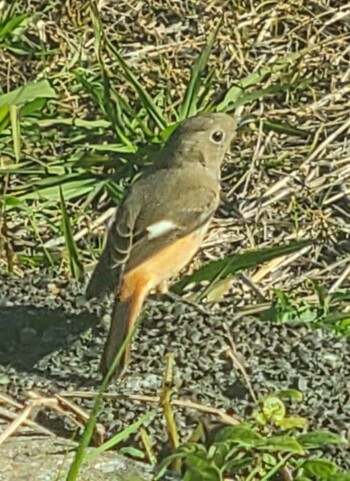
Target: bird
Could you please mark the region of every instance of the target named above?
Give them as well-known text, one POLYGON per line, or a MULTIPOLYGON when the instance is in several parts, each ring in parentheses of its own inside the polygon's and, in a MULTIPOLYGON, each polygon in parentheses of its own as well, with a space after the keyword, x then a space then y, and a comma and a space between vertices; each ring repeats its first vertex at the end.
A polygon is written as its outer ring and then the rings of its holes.
MULTIPOLYGON (((115 299, 109 332, 104 346, 100 367, 103 374, 108 372, 124 341, 134 327, 149 293, 153 290, 165 293, 169 283, 192 259, 199 249, 220 201, 220 172, 225 155, 236 135, 237 125, 237 116, 224 113, 201 113, 188 118, 178 125, 160 150, 156 159, 129 188, 110 221, 104 249, 90 278, 86 291, 86 299, 101 298, 113 291, 115 299)), ((130 359, 131 348, 129 343, 113 376, 117 378, 124 374, 130 359)))

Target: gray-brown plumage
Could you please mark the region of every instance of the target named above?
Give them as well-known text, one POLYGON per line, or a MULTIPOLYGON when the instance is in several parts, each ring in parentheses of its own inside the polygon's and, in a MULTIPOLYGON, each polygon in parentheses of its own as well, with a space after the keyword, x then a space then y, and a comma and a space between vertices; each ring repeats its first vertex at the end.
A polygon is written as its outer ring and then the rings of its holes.
MULTIPOLYGON (((112 317, 111 327, 106 343, 102 360, 102 371, 108 370, 123 341, 135 322, 142 307, 145 298, 151 289, 156 288, 178 273, 191 259, 198 249, 207 230, 211 219, 219 203, 220 195, 220 167, 236 131, 236 119, 224 114, 200 114, 185 121, 172 135, 162 150, 154 165, 149 169, 132 185, 118 209, 109 229, 106 245, 89 283, 86 293, 87 298, 102 297, 106 292, 114 291, 116 299, 112 317)), ((130 350, 127 350, 124 361, 128 360, 130 350)))

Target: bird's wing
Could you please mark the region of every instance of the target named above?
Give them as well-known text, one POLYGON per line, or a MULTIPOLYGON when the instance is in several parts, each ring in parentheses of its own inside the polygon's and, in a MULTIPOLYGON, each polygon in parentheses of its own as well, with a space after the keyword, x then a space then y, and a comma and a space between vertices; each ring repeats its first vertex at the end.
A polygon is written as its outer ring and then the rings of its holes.
POLYGON ((106 293, 118 287, 122 273, 125 269, 131 270, 173 242, 206 224, 214 214, 219 202, 219 187, 215 181, 205 186, 202 179, 187 182, 186 178, 166 172, 164 175, 156 174, 153 179, 135 184, 123 203, 121 204, 109 229, 106 246, 91 278, 86 293, 86 297, 101 297, 106 293), (182 185, 177 185, 176 178, 181 179, 182 185))

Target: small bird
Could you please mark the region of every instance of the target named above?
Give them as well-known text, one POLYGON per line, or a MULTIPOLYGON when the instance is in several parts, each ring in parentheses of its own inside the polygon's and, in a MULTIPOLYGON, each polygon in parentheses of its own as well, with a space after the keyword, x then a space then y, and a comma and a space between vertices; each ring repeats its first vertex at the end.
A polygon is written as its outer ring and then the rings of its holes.
MULTIPOLYGON (((138 180, 132 184, 118 208, 110 224, 105 247, 87 286, 86 299, 103 297, 107 293, 114 291, 115 300, 109 333, 105 344, 101 362, 101 369, 104 374, 109 370, 117 353, 141 312, 145 299, 152 289, 166 292, 167 282, 188 264, 200 247, 220 200, 220 169, 226 152, 235 136, 237 125, 237 116, 232 117, 223 113, 202 113, 186 120, 175 129, 151 167, 145 170, 138 180)), ((115 377, 122 374, 130 359, 130 346, 127 347, 115 377)))

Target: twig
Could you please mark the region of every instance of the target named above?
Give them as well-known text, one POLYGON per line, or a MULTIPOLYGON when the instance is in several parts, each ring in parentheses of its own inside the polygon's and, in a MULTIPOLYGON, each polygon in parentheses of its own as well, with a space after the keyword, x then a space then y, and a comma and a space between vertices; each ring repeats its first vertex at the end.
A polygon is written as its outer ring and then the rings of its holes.
POLYGON ((33 410, 43 405, 44 400, 46 405, 48 401, 47 399, 35 399, 37 400, 32 400, 28 402, 26 406, 20 414, 16 418, 0 436, 0 445, 4 443, 10 436, 16 432, 19 427, 24 423, 28 421, 29 416, 31 415, 33 410))
MULTIPOLYGON (((237 416, 229 415, 216 408, 203 405, 202 404, 186 400, 172 398, 171 404, 182 408, 195 410, 217 416, 226 424, 231 425, 237 425, 241 422, 237 416)), ((103 398, 112 399, 123 398, 131 401, 156 404, 160 404, 160 397, 158 396, 129 395, 111 393, 105 393, 103 398)), ((91 399, 95 397, 96 393, 89 391, 72 391, 66 392, 64 391, 59 394, 63 397, 74 397, 91 399)))
MULTIPOLYGON (((23 422, 23 425, 28 429, 34 430, 42 434, 49 435, 54 435, 54 433, 47 429, 41 426, 34 421, 32 420, 27 420, 23 422)), ((3 407, 0 407, 0 416, 1 418, 5 418, 11 421, 15 420, 17 418, 18 414, 10 410, 3 407)), ((22 409, 24 409, 24 406, 21 406, 22 409)))
POLYGON ((333 293, 337 291, 337 290, 344 281, 346 279, 350 276, 350 263, 349 263, 337 279, 329 289, 328 293, 333 293))
POLYGON ((171 405, 171 397, 173 390, 173 375, 174 357, 172 353, 166 354, 166 363, 162 391, 160 398, 160 402, 163 407, 169 439, 174 449, 176 449, 179 445, 179 436, 177 430, 176 424, 174 420, 174 416, 171 405))
POLYGON ((238 369, 241 373, 243 377, 249 392, 252 399, 256 404, 257 400, 257 397, 256 397, 251 384, 245 368, 238 358, 236 348, 233 340, 231 334, 227 331, 225 336, 231 348, 226 351, 227 356, 233 361, 233 365, 238 368, 238 369))

